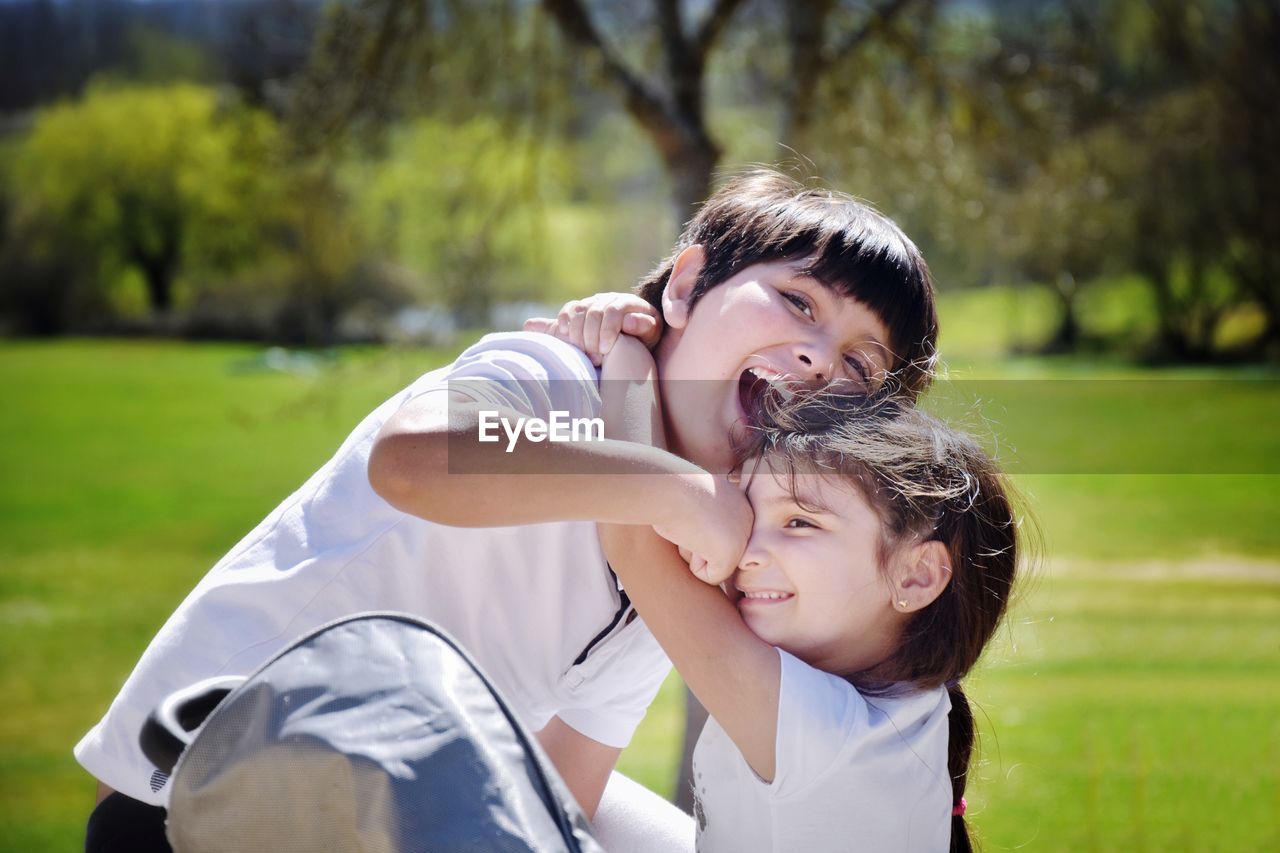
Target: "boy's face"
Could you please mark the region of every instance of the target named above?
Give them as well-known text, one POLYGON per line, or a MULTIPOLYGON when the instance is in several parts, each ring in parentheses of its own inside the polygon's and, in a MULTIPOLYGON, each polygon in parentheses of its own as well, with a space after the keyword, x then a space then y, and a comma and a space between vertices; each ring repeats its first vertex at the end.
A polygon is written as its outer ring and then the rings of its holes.
POLYGON ((833 380, 847 380, 851 391, 869 391, 881 383, 892 365, 887 329, 879 316, 861 303, 799 273, 805 261, 776 261, 752 265, 704 294, 691 311, 687 299, 702 263, 701 248, 694 246, 679 257, 664 295, 663 309, 668 328, 655 353, 669 444, 673 451, 712 471, 725 471, 735 463, 730 436, 741 437, 749 426, 748 413, 765 380, 823 386, 833 380))

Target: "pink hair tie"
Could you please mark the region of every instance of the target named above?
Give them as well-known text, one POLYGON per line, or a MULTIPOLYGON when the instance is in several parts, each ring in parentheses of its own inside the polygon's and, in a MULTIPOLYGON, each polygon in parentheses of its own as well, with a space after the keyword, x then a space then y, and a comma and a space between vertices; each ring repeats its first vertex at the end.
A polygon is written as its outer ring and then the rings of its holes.
POLYGON ((967 807, 967 801, 963 796, 958 803, 953 807, 952 814, 953 817, 964 817, 967 807))

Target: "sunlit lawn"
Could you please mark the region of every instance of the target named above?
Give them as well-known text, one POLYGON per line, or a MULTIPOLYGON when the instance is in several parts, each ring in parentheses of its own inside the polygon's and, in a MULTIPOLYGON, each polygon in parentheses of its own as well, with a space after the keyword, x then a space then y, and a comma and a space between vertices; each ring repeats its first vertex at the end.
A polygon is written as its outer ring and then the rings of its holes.
MULTIPOLYGON (((1020 477, 1043 526, 1049 557, 1028 587, 999 649, 971 687, 988 723, 970 811, 988 850, 1241 850, 1280 849, 1280 476, 1269 475, 1035 475, 1020 477)), ((258 347, 144 342, 0 343, 0 697, 0 850, 75 850, 92 786, 70 755, 73 742, 98 718, 152 633, 212 562, 328 456, 354 424, 387 395, 450 354, 376 351, 349 353, 310 377, 266 370, 258 347)), ((663 793, 670 791, 678 727, 679 686, 671 682, 623 760, 623 768, 663 793)), ((1005 376, 1028 370, 1059 376, 1071 366, 988 362, 981 369, 1005 376)), ((1143 421, 1143 409, 1125 412, 1135 435, 1167 435, 1177 425, 1143 421)), ((1224 437, 1219 462, 1209 458, 1197 471, 1229 470, 1238 446, 1224 437)), ((1266 471, 1280 470, 1266 441, 1249 449, 1266 471)), ((1276 402, 1251 400, 1266 419, 1257 428, 1275 432, 1276 402)))

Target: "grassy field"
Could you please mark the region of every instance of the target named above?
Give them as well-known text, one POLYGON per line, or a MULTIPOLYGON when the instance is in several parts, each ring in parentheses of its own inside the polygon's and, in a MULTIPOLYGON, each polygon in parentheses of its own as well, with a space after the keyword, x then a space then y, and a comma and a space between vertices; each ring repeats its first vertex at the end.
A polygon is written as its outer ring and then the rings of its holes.
MULTIPOLYGON (((1128 406, 1119 417, 1118 433, 1157 443, 1159 455, 1195 453, 1197 474, 1117 473, 1102 464, 1088 473, 1019 475, 1046 538, 1046 559, 1023 589, 1022 599, 989 662, 969 685, 984 718, 983 761, 974 774, 971 817, 988 850, 1251 850, 1280 848, 1280 461, 1274 439, 1278 400, 1266 378, 1250 372, 1196 372, 1182 377, 1199 381, 1265 380, 1217 404, 1227 425, 1219 441, 1203 440, 1214 420, 1184 430, 1165 407, 1128 406)), ((69 751, 99 715, 160 622, 223 552, 296 486, 370 408, 448 353, 390 351, 345 352, 341 358, 271 370, 260 348, 159 342, 0 343, 0 850, 30 852, 76 849, 90 801, 91 786, 69 751)), ((665 793, 672 784, 679 688, 673 680, 625 755, 622 767, 665 793)), ((952 359, 954 376, 1039 379, 1091 376, 1151 380, 1155 375, 1106 364, 999 361, 979 346, 970 360, 952 359)), ((1058 430, 1054 451, 1070 458, 1088 450, 1089 431, 1058 430)), ((1072 405, 1063 404, 1043 415, 1057 423, 1072 405)))

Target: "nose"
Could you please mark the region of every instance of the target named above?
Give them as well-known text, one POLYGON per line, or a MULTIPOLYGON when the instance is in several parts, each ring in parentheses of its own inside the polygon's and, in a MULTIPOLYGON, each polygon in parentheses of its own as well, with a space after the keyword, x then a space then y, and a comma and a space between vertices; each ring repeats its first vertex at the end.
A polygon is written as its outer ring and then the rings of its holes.
POLYGON ((742 572, 754 571, 767 567, 769 563, 768 552, 763 542, 763 538, 757 531, 753 531, 739 563, 738 569, 742 572))
POLYGON ((808 381, 826 382, 834 378, 834 362, 830 354, 830 347, 819 342, 797 343, 795 350, 795 357, 800 366, 799 374, 808 381))

